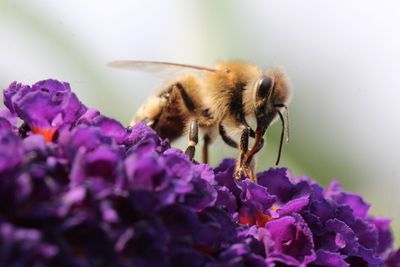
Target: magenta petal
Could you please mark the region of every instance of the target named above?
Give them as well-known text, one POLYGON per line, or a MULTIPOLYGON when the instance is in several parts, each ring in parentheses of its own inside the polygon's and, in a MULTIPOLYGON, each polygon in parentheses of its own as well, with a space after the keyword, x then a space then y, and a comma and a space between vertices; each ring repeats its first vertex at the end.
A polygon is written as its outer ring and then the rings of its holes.
POLYGON ((347 253, 351 255, 352 254, 356 253, 358 251, 359 245, 358 240, 355 234, 351 228, 343 222, 336 219, 331 219, 326 222, 326 231, 330 232, 335 236, 335 240, 337 249, 342 249, 347 253))
POLYGON ((339 253, 336 253, 328 251, 321 249, 320 249, 316 251, 316 253, 317 259, 312 263, 319 265, 329 267, 349 267, 350 265, 351 264, 345 262, 344 256, 339 253))
POLYGON ((0 134, 11 132, 11 131, 13 128, 10 122, 6 119, 2 117, 0 117, 0 134))
POLYGON ((170 146, 168 142, 162 139, 157 135, 155 131, 143 123, 138 123, 133 126, 130 133, 126 137, 124 143, 127 149, 135 150, 143 144, 149 142, 154 144, 153 148, 158 152, 162 152, 169 148, 170 146))
POLYGON ((338 203, 339 204, 344 204, 348 205, 353 209, 354 215, 360 217, 365 218, 368 212, 370 205, 364 202, 364 201, 360 196, 355 194, 343 191, 340 188, 340 184, 334 180, 326 191, 326 197, 331 199, 338 203))
POLYGON ((288 174, 288 170, 285 168, 278 168, 274 169, 272 168, 267 171, 258 174, 257 177, 258 184, 265 187, 271 195, 276 195, 278 202, 287 202, 291 198, 293 194, 295 189, 295 185, 289 180, 288 174))
POLYGON ((285 216, 267 223, 266 228, 270 233, 273 243, 267 252, 270 256, 270 258, 275 259, 288 264, 293 264, 295 261, 302 264, 308 264, 315 260, 314 244, 313 242, 312 233, 302 218, 297 214, 293 214, 293 216, 285 216), (279 260, 286 259, 286 261, 281 261, 279 260))
POLYGON ((251 202, 261 211, 265 213, 268 212, 269 208, 271 208, 273 204, 276 200, 275 196, 269 194, 267 188, 261 186, 254 183, 249 180, 246 180, 241 183, 240 184, 242 188, 242 192, 240 197, 242 201, 247 202, 251 202))
POLYGON ((392 251, 389 255, 385 262, 385 266, 388 267, 399 267, 400 265, 400 249, 396 250, 398 251, 392 251))
POLYGON ((215 205, 222 207, 227 210, 230 214, 232 214, 236 211, 237 207, 236 200, 235 196, 231 193, 227 187, 223 186, 221 187, 217 187, 217 194, 218 192, 217 199, 215 205))
POLYGON ((12 113, 6 108, 0 108, 0 131, 2 131, 3 126, 4 128, 4 123, 7 122, 8 122, 9 126, 8 125, 9 129, 11 129, 16 126, 18 118, 17 119, 16 114, 12 113))
POLYGON ((24 153, 22 145, 21 139, 12 132, 8 132, 4 134, 0 133, 0 174, 4 173, 13 169, 17 167, 23 161, 24 157, 24 153))
POLYGON ((125 127, 120 123, 116 120, 99 115, 92 120, 90 125, 96 126, 100 128, 103 134, 103 135, 113 137, 116 141, 118 144, 123 143, 127 135, 125 127))
POLYGON ((144 189, 145 190, 152 190, 162 184, 166 178, 166 171, 163 167, 162 162, 157 158, 153 156, 149 155, 139 158, 133 154, 125 160, 125 165, 129 187, 136 190, 144 189))
POLYGON ((192 165, 187 155, 183 154, 179 150, 175 149, 169 149, 164 152, 164 164, 169 167, 168 168, 168 175, 177 179, 185 180, 186 181, 190 181, 192 177, 194 172, 193 173, 192 165))
POLYGON ((377 230, 378 234, 378 246, 376 250, 377 253, 380 254, 385 253, 388 249, 392 247, 393 243, 393 236, 390 229, 390 225, 391 221, 390 219, 382 218, 370 218, 369 221, 374 224, 377 230))
POLYGON ((307 196, 302 196, 304 197, 297 198, 290 201, 283 206, 278 209, 277 212, 280 216, 290 215, 292 213, 297 213, 301 211, 304 207, 308 205, 309 201, 309 197, 307 196))
POLYGON ((4 89, 3 93, 4 97, 4 103, 6 107, 11 111, 9 112, 15 113, 14 104, 14 103, 18 101, 30 91, 32 90, 30 86, 24 85, 20 84, 22 83, 13 82, 7 87, 9 88, 4 89))

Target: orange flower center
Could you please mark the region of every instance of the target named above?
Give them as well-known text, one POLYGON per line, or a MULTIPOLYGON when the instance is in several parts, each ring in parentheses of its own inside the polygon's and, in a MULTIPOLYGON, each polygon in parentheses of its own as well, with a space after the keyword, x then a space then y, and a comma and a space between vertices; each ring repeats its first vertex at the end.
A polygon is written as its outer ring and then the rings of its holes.
POLYGON ((45 129, 32 127, 31 128, 32 133, 42 135, 44 138, 46 142, 51 142, 53 139, 54 133, 55 135, 56 129, 54 128, 49 128, 45 129))
MULTIPOLYGON (((264 213, 257 209, 255 213, 251 213, 247 210, 242 210, 239 214, 239 224, 246 225, 256 225, 259 227, 264 227, 267 222, 277 219, 273 217, 264 213)), ((275 210, 279 208, 275 207, 271 207, 270 211, 271 210, 275 210)))

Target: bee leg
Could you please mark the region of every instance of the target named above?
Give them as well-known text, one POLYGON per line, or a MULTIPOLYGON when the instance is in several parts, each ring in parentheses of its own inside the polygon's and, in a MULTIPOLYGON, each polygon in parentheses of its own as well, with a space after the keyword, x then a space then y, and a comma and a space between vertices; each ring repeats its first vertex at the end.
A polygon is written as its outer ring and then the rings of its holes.
POLYGON ((234 140, 229 136, 227 134, 223 125, 221 123, 219 126, 219 133, 223 141, 228 145, 234 148, 239 148, 239 147, 236 141, 234 140))
POLYGON ((189 157, 191 161, 192 160, 193 160, 195 153, 195 146, 197 145, 198 141, 198 124, 197 120, 192 120, 190 125, 189 132, 189 144, 185 152, 189 157))
MULTIPOLYGON (((243 164, 244 173, 253 181, 256 182, 255 167, 254 155, 262 148, 264 143, 264 139, 262 138, 260 142, 256 147, 256 148, 253 153, 249 155, 245 155, 245 158, 243 164)), ((248 151, 248 152, 249 153, 251 150, 248 151)))
POLYGON ((247 160, 248 163, 245 162, 245 156, 248 151, 249 137, 255 137, 255 132, 248 126, 243 130, 240 141, 240 146, 232 138, 228 136, 223 125, 219 125, 219 132, 224 142, 230 146, 235 148, 239 148, 240 152, 240 156, 236 166, 235 176, 236 180, 241 178, 242 173, 249 178, 254 181, 255 180, 254 171, 254 166, 250 163, 252 163, 251 159, 247 160))
MULTIPOLYGON (((192 161, 193 160, 195 153, 195 146, 197 145, 198 141, 198 129, 199 127, 198 122, 195 118, 193 121, 192 119, 189 129, 189 144, 185 152, 189 157, 192 161)), ((188 111, 194 115, 196 108, 192 100, 187 93, 184 87, 180 82, 176 83, 173 88, 177 89, 184 104, 188 111)))
POLYGON ((209 135, 205 134, 207 135, 204 135, 203 140, 204 140, 202 154, 202 159, 203 163, 208 163, 208 147, 210 143, 211 139, 210 139, 209 135))
POLYGON ((239 148, 240 152, 239 160, 237 162, 236 166, 235 175, 234 175, 236 179, 240 179, 243 171, 244 171, 243 166, 244 161, 246 152, 248 151, 249 137, 249 128, 246 127, 242 132, 242 135, 241 135, 239 148))
POLYGON ((256 181, 256 177, 254 173, 254 167, 252 163, 253 156, 263 147, 264 141, 263 136, 265 131, 261 128, 257 128, 255 134, 255 140, 254 144, 251 149, 247 151, 243 157, 243 158, 242 162, 244 171, 251 180, 256 181))

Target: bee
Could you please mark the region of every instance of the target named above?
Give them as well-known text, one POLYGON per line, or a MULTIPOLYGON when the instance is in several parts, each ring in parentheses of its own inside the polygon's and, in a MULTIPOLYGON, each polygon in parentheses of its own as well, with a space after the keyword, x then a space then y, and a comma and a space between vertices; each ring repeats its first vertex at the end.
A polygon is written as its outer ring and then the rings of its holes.
POLYGON ((181 73, 178 77, 169 81, 164 85, 139 108, 131 124, 133 125, 139 122, 144 122, 151 127, 163 138, 167 138, 172 141, 187 133, 189 138, 188 146, 185 153, 193 160, 200 130, 203 137, 202 160, 208 163, 208 147, 219 134, 226 144, 239 150, 239 155, 236 166, 235 178, 239 179, 243 175, 255 181, 253 156, 264 146, 264 133, 278 116, 282 125, 280 142, 276 165, 278 165, 281 155, 283 142, 289 142, 289 124, 288 105, 291 99, 291 91, 287 75, 279 68, 262 71, 257 66, 241 61, 226 61, 217 64, 212 68, 183 64, 153 61, 122 60, 110 62, 109 66, 117 68, 147 71, 158 73, 169 71, 181 73), (227 127, 241 132, 240 139, 238 144, 227 132, 227 127), (252 129, 247 121, 255 121, 256 128, 252 129), (253 146, 249 147, 249 138, 254 138, 253 146))

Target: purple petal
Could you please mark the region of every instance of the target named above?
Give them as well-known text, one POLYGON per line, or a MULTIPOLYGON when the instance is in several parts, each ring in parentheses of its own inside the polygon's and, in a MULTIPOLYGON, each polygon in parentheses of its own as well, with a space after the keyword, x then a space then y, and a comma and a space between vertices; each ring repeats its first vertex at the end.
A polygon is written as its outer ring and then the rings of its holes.
POLYGON ((237 198, 241 193, 241 191, 234 177, 235 161, 234 159, 225 159, 214 169, 215 175, 215 179, 218 185, 227 187, 237 198))
POLYGON ((295 262, 303 264, 308 264, 315 260, 316 256, 315 254, 312 233, 302 218, 297 214, 293 214, 293 216, 285 216, 267 223, 266 228, 270 233, 272 242, 274 242, 269 249, 270 251, 266 253, 271 256, 270 258, 284 263, 291 264, 295 262))
POLYGON ((10 131, 9 133, 4 134, 0 134, 0 174, 11 170, 15 168, 22 162, 24 157, 24 153, 22 145, 20 138, 10 131))
POLYGON ((240 196, 241 200, 245 202, 252 202, 261 212, 265 213, 269 211, 273 204, 276 200, 275 196, 270 195, 268 192, 267 188, 261 186, 254 183, 247 179, 247 180, 244 181, 240 183, 240 184, 242 188, 242 192, 240 196))
POLYGON ((4 89, 3 93, 4 97, 4 103, 6 107, 11 111, 9 112, 15 113, 14 104, 16 102, 22 97, 32 90, 30 86, 24 85, 20 84, 22 83, 13 82, 7 87, 9 88, 4 89))
MULTIPOLYGON (((337 219, 331 219, 326 222, 326 231, 327 231, 334 235, 336 244, 336 249, 343 249, 343 251, 347 254, 353 254, 357 252, 359 248, 358 238, 356 236, 352 229, 347 225, 343 222, 337 219)), ((321 247, 324 248, 324 246, 321 247)))
POLYGON ((190 207, 197 211, 201 211, 206 208, 212 206, 213 206, 216 201, 217 197, 217 192, 215 188, 210 184, 206 181, 201 179, 192 179, 193 191, 186 193, 184 203, 190 207))
POLYGON ((74 129, 70 132, 62 132, 59 137, 59 143, 63 148, 70 159, 73 159, 75 155, 79 149, 84 148, 88 151, 92 151, 93 150, 102 144, 106 143, 106 139, 103 136, 100 129, 96 127, 87 127, 81 126, 74 129))
POLYGON ((10 128, 10 129, 16 126, 18 118, 17 119, 16 114, 10 112, 9 109, 5 108, 0 108, 0 119, 1 117, 0 124, 0 131, 2 131, 3 125, 6 122, 8 122, 9 126, 6 126, 10 128), (4 120, 5 122, 2 121, 4 120))
POLYGON ((369 222, 362 220, 359 218, 357 218, 354 223, 351 227, 357 236, 359 240, 360 245, 364 246, 366 248, 371 249, 375 251, 378 245, 378 233, 375 225, 369 222))
POLYGON ((302 181, 296 185, 296 189, 294 191, 294 195, 293 195, 291 200, 290 200, 278 209, 277 212, 280 216, 288 215, 292 213, 297 213, 301 212, 301 210, 309 204, 310 198, 310 187, 308 183, 304 181, 302 181))
POLYGON ((129 134, 126 136, 124 144, 129 149, 135 150, 135 146, 140 146, 141 143, 151 141, 157 146, 153 147, 159 152, 163 152, 170 147, 168 142, 166 141, 161 140, 161 138, 157 135, 155 131, 143 123, 138 123, 133 126, 129 134))
POLYGON ((291 200, 277 210, 277 213, 281 216, 289 215, 292 213, 299 213, 304 207, 308 205, 309 201, 309 196, 305 196, 291 200))
POLYGON ((363 218, 365 218, 368 212, 370 205, 364 202, 364 201, 359 195, 347 192, 342 191, 340 188, 340 183, 336 181, 333 181, 325 193, 326 197, 331 199, 335 201, 339 204, 344 204, 348 205, 353 209, 354 215, 363 218))
POLYGON ((395 251, 392 251, 387 258, 385 262, 385 267, 400 267, 400 248, 395 251))
POLYGON ((237 225, 233 222, 226 212, 214 207, 210 207, 205 209, 199 213, 199 218, 203 225, 195 233, 195 239, 198 245, 200 245, 204 248, 211 248, 212 250, 216 250, 224 244, 228 244, 236 240, 237 235, 236 228, 237 225))
POLYGON ((145 190, 152 190, 160 186, 166 182, 167 177, 166 171, 162 163, 162 161, 152 155, 145 155, 141 157, 137 157, 136 155, 132 155, 125 159, 125 169, 126 169, 129 186, 133 189, 138 190, 142 189, 145 190))
POLYGON ((284 203, 290 200, 296 187, 289 181, 288 170, 285 168, 272 168, 267 171, 257 174, 257 180, 259 185, 266 187, 269 193, 276 196, 278 201, 284 203))
POLYGON ((315 264, 328 267, 349 267, 350 265, 344 261, 345 256, 344 256, 339 253, 331 252, 326 250, 320 249, 316 251, 316 253, 317 259, 312 263, 315 264))
POLYGON ((6 119, 2 117, 0 117, 0 134, 11 132, 12 128, 12 126, 10 122, 6 119))
POLYGON ((202 226, 200 222, 196 213, 191 209, 183 205, 171 205, 164 208, 160 211, 160 214, 164 223, 170 234, 173 241, 178 241, 182 240, 186 242, 190 242, 189 245, 194 245, 194 235, 199 231, 202 226))
POLYGON ((194 176, 207 181, 209 183, 213 185, 215 184, 215 177, 214 172, 210 165, 206 164, 197 164, 191 167, 194 169, 194 176))
POLYGON ((168 176, 175 178, 173 179, 178 179, 186 181, 190 181, 192 179, 193 175, 192 164, 189 160, 188 156, 180 151, 176 149, 169 149, 164 152, 164 160, 166 167, 167 165, 168 172, 168 176))
POLYGON ((390 228, 390 224, 391 220, 390 219, 382 218, 370 218, 369 221, 374 224, 377 230, 378 234, 378 248, 377 246, 376 251, 378 254, 382 254, 392 247, 393 243, 393 237, 390 228))
POLYGON ((127 135, 127 132, 125 128, 122 124, 115 120, 101 115, 100 115, 96 117, 91 121, 91 125, 99 127, 101 130, 103 135, 113 137, 116 141, 118 144, 123 143, 127 135))
POLYGON ((325 200, 321 201, 315 201, 310 204, 310 211, 317 216, 322 223, 324 223, 328 220, 335 217, 336 210, 336 206, 332 203, 325 200))
POLYGON ((215 205, 218 206, 225 208, 230 214, 233 214, 237 209, 236 199, 234 195, 230 192, 228 188, 224 186, 218 186, 217 189, 217 194, 218 192, 217 199, 215 205))

